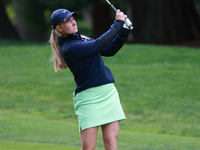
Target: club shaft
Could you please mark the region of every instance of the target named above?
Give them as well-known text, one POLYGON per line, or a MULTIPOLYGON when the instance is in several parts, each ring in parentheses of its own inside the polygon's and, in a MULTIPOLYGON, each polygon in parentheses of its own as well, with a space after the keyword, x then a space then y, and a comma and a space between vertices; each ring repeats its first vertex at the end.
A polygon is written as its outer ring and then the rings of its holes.
POLYGON ((110 6, 116 13, 117 9, 111 4, 110 5, 110 6))
POLYGON ((118 10, 107 0, 106 1, 115 12, 118 10))

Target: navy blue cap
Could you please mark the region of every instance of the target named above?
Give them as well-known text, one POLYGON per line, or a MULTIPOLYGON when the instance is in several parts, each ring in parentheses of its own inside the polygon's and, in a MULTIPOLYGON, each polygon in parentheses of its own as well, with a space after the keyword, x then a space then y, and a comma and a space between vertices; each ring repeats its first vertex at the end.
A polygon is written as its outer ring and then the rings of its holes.
POLYGON ((69 10, 65 9, 58 9, 54 11, 51 16, 51 24, 55 29, 56 27, 59 23, 60 23, 64 22, 70 19, 72 15, 73 16, 78 16, 78 13, 76 12, 70 12, 69 10))

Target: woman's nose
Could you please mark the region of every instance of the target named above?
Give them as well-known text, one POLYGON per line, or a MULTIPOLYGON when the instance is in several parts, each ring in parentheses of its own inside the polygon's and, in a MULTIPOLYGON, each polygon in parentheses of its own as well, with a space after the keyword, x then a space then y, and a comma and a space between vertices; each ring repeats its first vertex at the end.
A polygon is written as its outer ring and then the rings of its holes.
POLYGON ((74 19, 72 22, 73 25, 76 25, 76 21, 74 19))

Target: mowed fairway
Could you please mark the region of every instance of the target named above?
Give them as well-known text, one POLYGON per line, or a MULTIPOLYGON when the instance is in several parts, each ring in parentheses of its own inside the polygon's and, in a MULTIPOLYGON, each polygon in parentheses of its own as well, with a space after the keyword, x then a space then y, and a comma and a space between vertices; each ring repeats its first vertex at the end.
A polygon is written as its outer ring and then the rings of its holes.
MULTIPOLYGON (((114 57, 104 58, 105 65, 109 67, 113 73, 116 81, 115 84, 118 90, 120 97, 127 119, 121 122, 121 127, 118 145, 118 150, 200 150, 200 49, 180 47, 145 45, 125 45, 114 57)), ((46 44, 28 43, 12 41, 0 41, 0 150, 80 150, 80 141, 77 118, 74 113, 72 94, 75 88, 73 77, 69 70, 54 72, 53 65, 49 60, 51 57, 51 50, 50 46, 46 44)), ((96 150, 104 150, 103 146, 101 130, 99 130, 96 150)))

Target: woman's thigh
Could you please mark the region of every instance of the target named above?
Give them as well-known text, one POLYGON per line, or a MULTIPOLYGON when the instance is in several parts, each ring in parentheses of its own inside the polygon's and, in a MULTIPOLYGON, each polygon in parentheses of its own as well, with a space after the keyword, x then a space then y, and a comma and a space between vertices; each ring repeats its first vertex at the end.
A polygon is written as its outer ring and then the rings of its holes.
POLYGON ((97 137, 98 127, 94 127, 86 129, 82 131, 81 130, 80 136, 81 140, 81 144, 82 150, 87 149, 95 150, 93 149, 95 149, 97 137))
POLYGON ((102 130, 103 137, 104 143, 105 144, 109 144, 107 145, 112 144, 116 144, 115 146, 117 146, 117 141, 119 135, 120 121, 115 121, 117 122, 114 122, 104 125, 101 126, 102 130))

